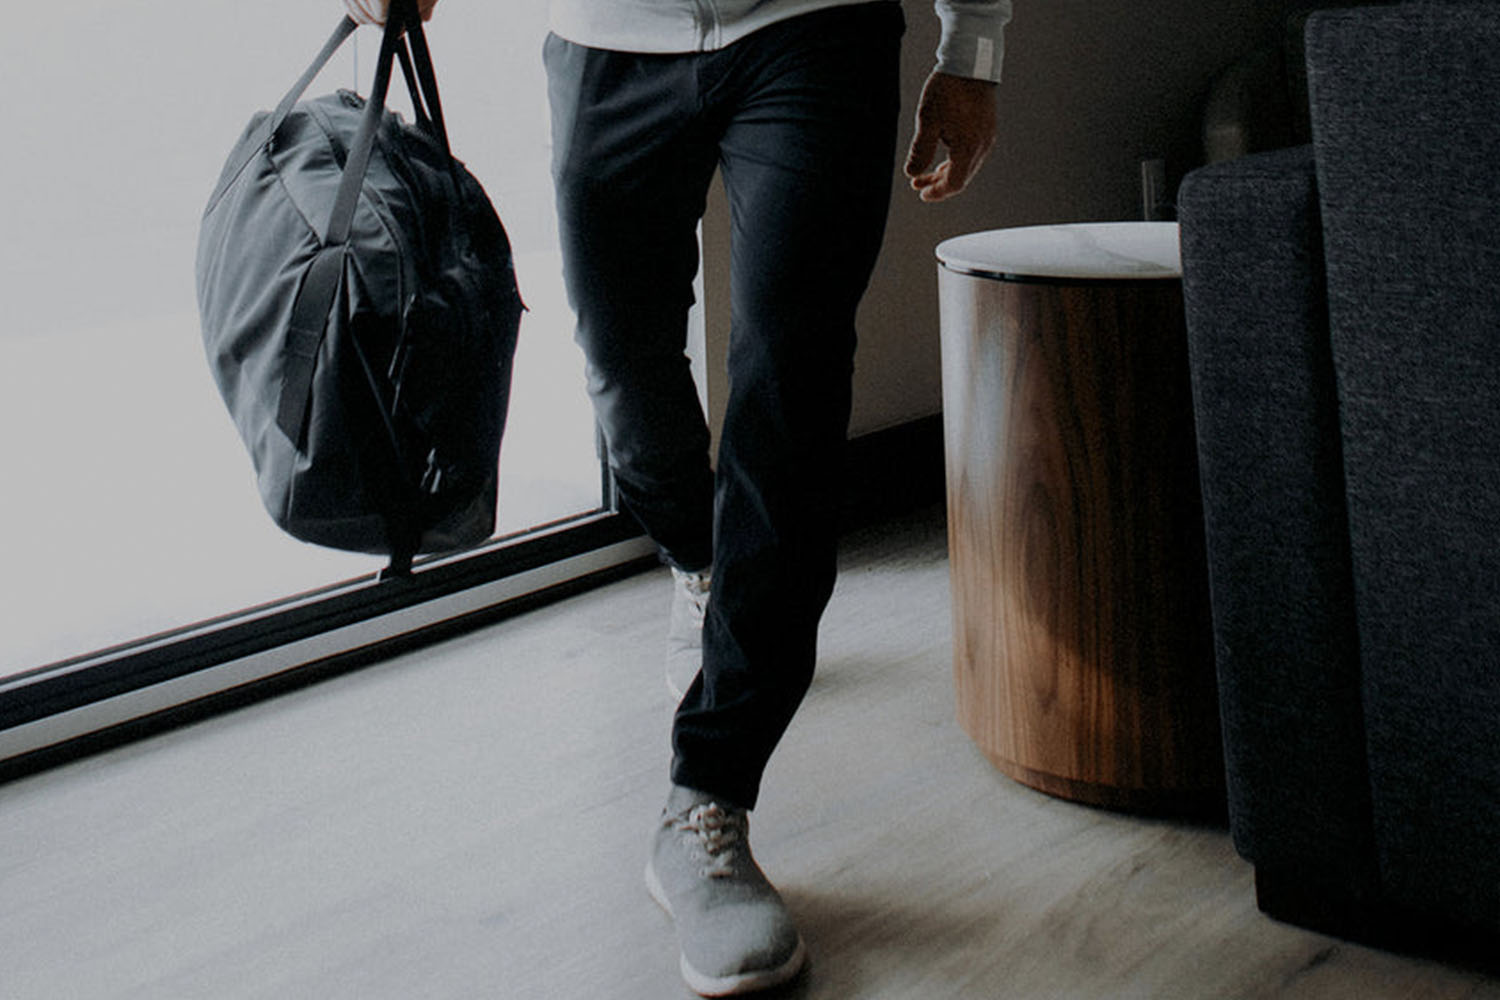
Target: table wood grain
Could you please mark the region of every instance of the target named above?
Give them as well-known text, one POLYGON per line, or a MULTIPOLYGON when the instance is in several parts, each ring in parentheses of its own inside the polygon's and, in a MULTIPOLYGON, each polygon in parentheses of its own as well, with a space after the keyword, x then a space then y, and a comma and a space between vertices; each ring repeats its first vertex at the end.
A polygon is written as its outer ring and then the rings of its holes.
POLYGON ((1213 809, 1222 798, 1223 779, 1201 514, 1180 282, 1173 280, 1067 282, 998 280, 943 270, 943 377, 955 634, 955 671, 960 723, 997 767, 1017 780, 1051 793, 1107 806, 1166 811, 1213 809))

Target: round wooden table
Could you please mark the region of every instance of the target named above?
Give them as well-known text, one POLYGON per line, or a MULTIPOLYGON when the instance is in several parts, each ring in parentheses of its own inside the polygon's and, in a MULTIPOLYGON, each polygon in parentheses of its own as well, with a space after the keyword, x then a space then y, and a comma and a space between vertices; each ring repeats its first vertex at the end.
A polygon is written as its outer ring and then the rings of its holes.
POLYGON ((993 763, 1008 776, 1050 794, 1105 807, 1153 813, 1223 813, 1224 779, 1176 224, 1110 223, 995 230, 947 240, 938 247, 942 327, 942 367, 958 721, 993 763))

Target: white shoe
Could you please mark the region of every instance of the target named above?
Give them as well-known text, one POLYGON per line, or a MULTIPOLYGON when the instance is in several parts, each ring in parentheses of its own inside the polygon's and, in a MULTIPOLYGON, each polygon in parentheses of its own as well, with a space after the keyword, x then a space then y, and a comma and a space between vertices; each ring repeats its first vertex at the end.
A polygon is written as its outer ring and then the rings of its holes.
POLYGON ((680 971, 688 985, 703 997, 721 997, 754 992, 785 983, 799 973, 806 961, 806 949, 780 896, 754 860, 748 841, 748 813, 695 791, 674 786, 656 834, 646 872, 647 890, 675 921, 680 950, 680 971))
POLYGON ((689 573, 672 567, 674 590, 667 641, 666 670, 666 684, 674 701, 680 702, 700 671, 702 664, 702 631, 711 588, 711 568, 689 573))

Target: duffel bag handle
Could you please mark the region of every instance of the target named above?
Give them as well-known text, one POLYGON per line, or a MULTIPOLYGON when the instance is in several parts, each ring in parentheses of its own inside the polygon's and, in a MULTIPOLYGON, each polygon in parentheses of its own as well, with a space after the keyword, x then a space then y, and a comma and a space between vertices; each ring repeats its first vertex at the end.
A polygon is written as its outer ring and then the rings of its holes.
MULTIPOLYGON (((331 213, 325 241, 327 245, 341 244, 346 240, 374 143, 375 135, 384 112, 394 62, 399 52, 401 66, 412 94, 415 114, 429 122, 450 165, 452 157, 439 101, 435 74, 414 0, 391 0, 370 97, 359 129, 351 144, 341 184, 331 213), (416 74, 412 75, 413 62, 416 74)), ((342 24, 335 37, 343 30, 342 24)))
MULTIPOLYGON (((416 115, 423 124, 431 128, 451 160, 451 153, 437 96, 436 81, 419 16, 409 0, 392 0, 385 35, 395 34, 403 40, 388 50, 399 57, 416 115), (415 40, 416 63, 414 67, 402 34, 405 29, 415 40)), ((233 180, 274 137, 309 86, 359 26, 346 15, 305 71, 286 93, 273 111, 263 120, 253 136, 243 144, 244 157, 222 173, 220 182, 210 197, 208 206, 215 204, 233 180)), ((377 61, 377 87, 372 88, 371 102, 383 107, 389 89, 378 85, 380 63, 389 63, 384 36, 381 57, 377 61)))

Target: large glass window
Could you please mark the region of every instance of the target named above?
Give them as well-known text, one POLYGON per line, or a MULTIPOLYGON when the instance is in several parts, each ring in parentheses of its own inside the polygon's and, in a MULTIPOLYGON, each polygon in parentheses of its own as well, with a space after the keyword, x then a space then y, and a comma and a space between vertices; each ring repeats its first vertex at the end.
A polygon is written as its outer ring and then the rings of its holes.
MULTIPOLYGON (((370 575, 383 560, 311 547, 280 534, 259 505, 250 464, 209 376, 199 338, 193 271, 198 218, 229 149, 254 110, 271 107, 311 59, 343 11, 337 0, 73 0, 24 5, 0 35, 6 137, 0 172, 0 456, 5 469, 0 512, 0 677, 370 575)), ((545 27, 545 0, 440 7, 428 33, 455 152, 484 183, 510 233, 526 304, 502 463, 500 534, 511 535, 600 511, 605 491, 569 315, 561 289, 548 173, 548 118, 540 51, 545 27)), ((379 35, 365 28, 309 90, 367 89, 379 35)), ((391 104, 410 115, 399 83, 391 104)))

